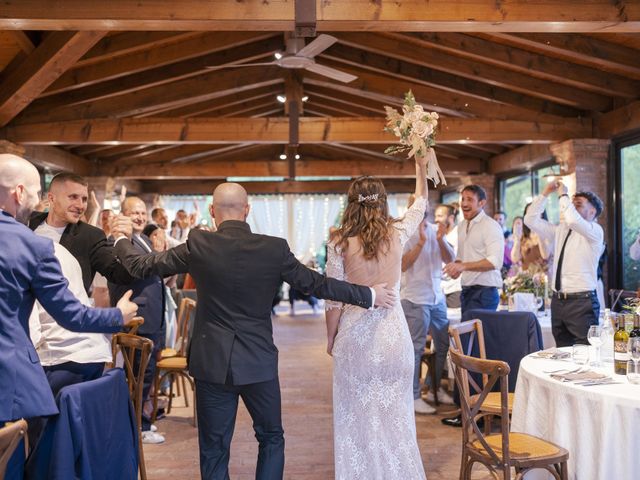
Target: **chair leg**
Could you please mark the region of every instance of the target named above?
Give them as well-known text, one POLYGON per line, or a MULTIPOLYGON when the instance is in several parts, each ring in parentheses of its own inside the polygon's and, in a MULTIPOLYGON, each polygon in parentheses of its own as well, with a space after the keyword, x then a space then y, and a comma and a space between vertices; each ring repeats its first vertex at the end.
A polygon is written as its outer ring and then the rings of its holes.
POLYGON ((147 479, 145 462, 144 457, 143 446, 141 432, 141 428, 142 427, 138 426, 139 448, 139 464, 140 480, 145 480, 147 479))
POLYGON ((484 417, 484 434, 487 435, 491 434, 492 425, 493 421, 493 415, 488 415, 484 417))
POLYGON ((171 411, 174 394, 173 395, 174 383, 178 384, 176 388, 179 390, 179 383, 175 382, 175 376, 173 372, 168 372, 168 376, 170 380, 170 393, 166 411, 166 414, 169 414, 171 411))
POLYGON ((438 387, 436 384, 436 367, 435 369, 436 359, 434 354, 429 357, 429 374, 430 374, 432 390, 434 395, 434 402, 436 406, 439 406, 438 393, 438 387))
POLYGON ((154 375, 154 382, 153 382, 155 389, 155 394, 153 398, 153 410, 151 422, 152 424, 156 421, 158 405, 158 398, 160 390, 160 373, 158 369, 156 369, 154 375))
POLYGON ((183 375, 181 375, 182 389, 184 393, 184 397, 185 407, 189 407, 189 402, 188 398, 186 385, 186 381, 183 375))
POLYGON ((568 480, 568 465, 566 461, 565 461, 560 464, 560 474, 561 480, 568 480))

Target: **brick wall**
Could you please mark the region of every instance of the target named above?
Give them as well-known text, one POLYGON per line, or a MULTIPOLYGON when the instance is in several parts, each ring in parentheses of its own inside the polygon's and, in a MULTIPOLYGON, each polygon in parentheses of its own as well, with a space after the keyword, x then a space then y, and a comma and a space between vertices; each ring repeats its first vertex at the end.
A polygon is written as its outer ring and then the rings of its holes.
POLYGON ((571 195, 577 191, 590 191, 595 193, 605 202, 605 210, 598 219, 605 231, 605 239, 607 235, 607 227, 609 223, 606 210, 607 198, 607 180, 608 168, 607 164, 610 144, 610 140, 594 139, 574 139, 553 145, 550 148, 561 166, 565 166, 568 174, 568 182, 571 195))
POLYGON ((494 175, 486 174, 481 174, 477 175, 470 175, 461 177, 462 182, 459 188, 459 190, 470 184, 475 184, 481 186, 486 191, 487 197, 487 201, 485 205, 484 210, 487 215, 492 216, 497 209, 496 206, 496 201, 497 197, 495 189, 496 189, 496 179, 494 175))

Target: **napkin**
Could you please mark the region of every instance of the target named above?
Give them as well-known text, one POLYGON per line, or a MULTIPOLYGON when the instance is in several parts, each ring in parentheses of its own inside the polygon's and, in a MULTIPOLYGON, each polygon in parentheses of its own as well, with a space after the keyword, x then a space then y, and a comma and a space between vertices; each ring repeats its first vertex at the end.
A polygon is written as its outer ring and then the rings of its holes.
POLYGON ((551 348, 549 349, 543 350, 535 353, 533 356, 541 358, 552 359, 565 359, 571 357, 571 352, 563 351, 557 348, 551 348))
POLYGON ((552 374, 551 378, 562 381, 568 381, 572 382, 584 380, 601 380, 609 377, 605 374, 600 373, 593 371, 580 371, 574 373, 556 374, 552 374))

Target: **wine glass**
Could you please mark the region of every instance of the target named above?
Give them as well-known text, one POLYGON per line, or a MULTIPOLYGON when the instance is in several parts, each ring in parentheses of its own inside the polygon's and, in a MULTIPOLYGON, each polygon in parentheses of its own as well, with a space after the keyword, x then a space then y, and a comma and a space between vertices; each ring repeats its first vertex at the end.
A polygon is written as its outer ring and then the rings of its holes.
POLYGON ((599 325, 593 325, 589 327, 588 336, 588 340, 591 345, 595 348, 595 358, 592 366, 601 367, 600 350, 603 340, 601 336, 602 330, 599 325))
MULTIPOLYGON (((638 363, 640 360, 640 337, 630 337, 628 343, 628 354, 630 359, 633 363, 633 370, 640 378, 640 371, 638 363)), ((640 381, 636 382, 630 382, 633 383, 640 383, 640 381)))

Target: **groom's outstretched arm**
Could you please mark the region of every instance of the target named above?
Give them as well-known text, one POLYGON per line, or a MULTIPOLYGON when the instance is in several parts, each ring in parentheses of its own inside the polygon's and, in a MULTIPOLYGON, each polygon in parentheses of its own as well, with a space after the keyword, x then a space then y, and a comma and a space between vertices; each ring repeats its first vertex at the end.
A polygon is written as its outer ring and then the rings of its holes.
POLYGON ((365 308, 371 308, 375 300, 376 305, 388 306, 394 302, 387 290, 380 289, 380 293, 376 293, 376 299, 373 298, 372 288, 349 283, 324 276, 315 271, 308 268, 298 261, 290 250, 285 241, 285 247, 282 272, 281 276, 284 281, 306 294, 310 294, 317 297, 355 305, 365 308))
POLYGON ((189 253, 187 242, 164 252, 157 253, 139 254, 129 239, 124 236, 117 240, 114 248, 116 255, 127 270, 129 274, 136 278, 145 278, 155 275, 163 277, 188 272, 188 265, 187 261, 189 253))

